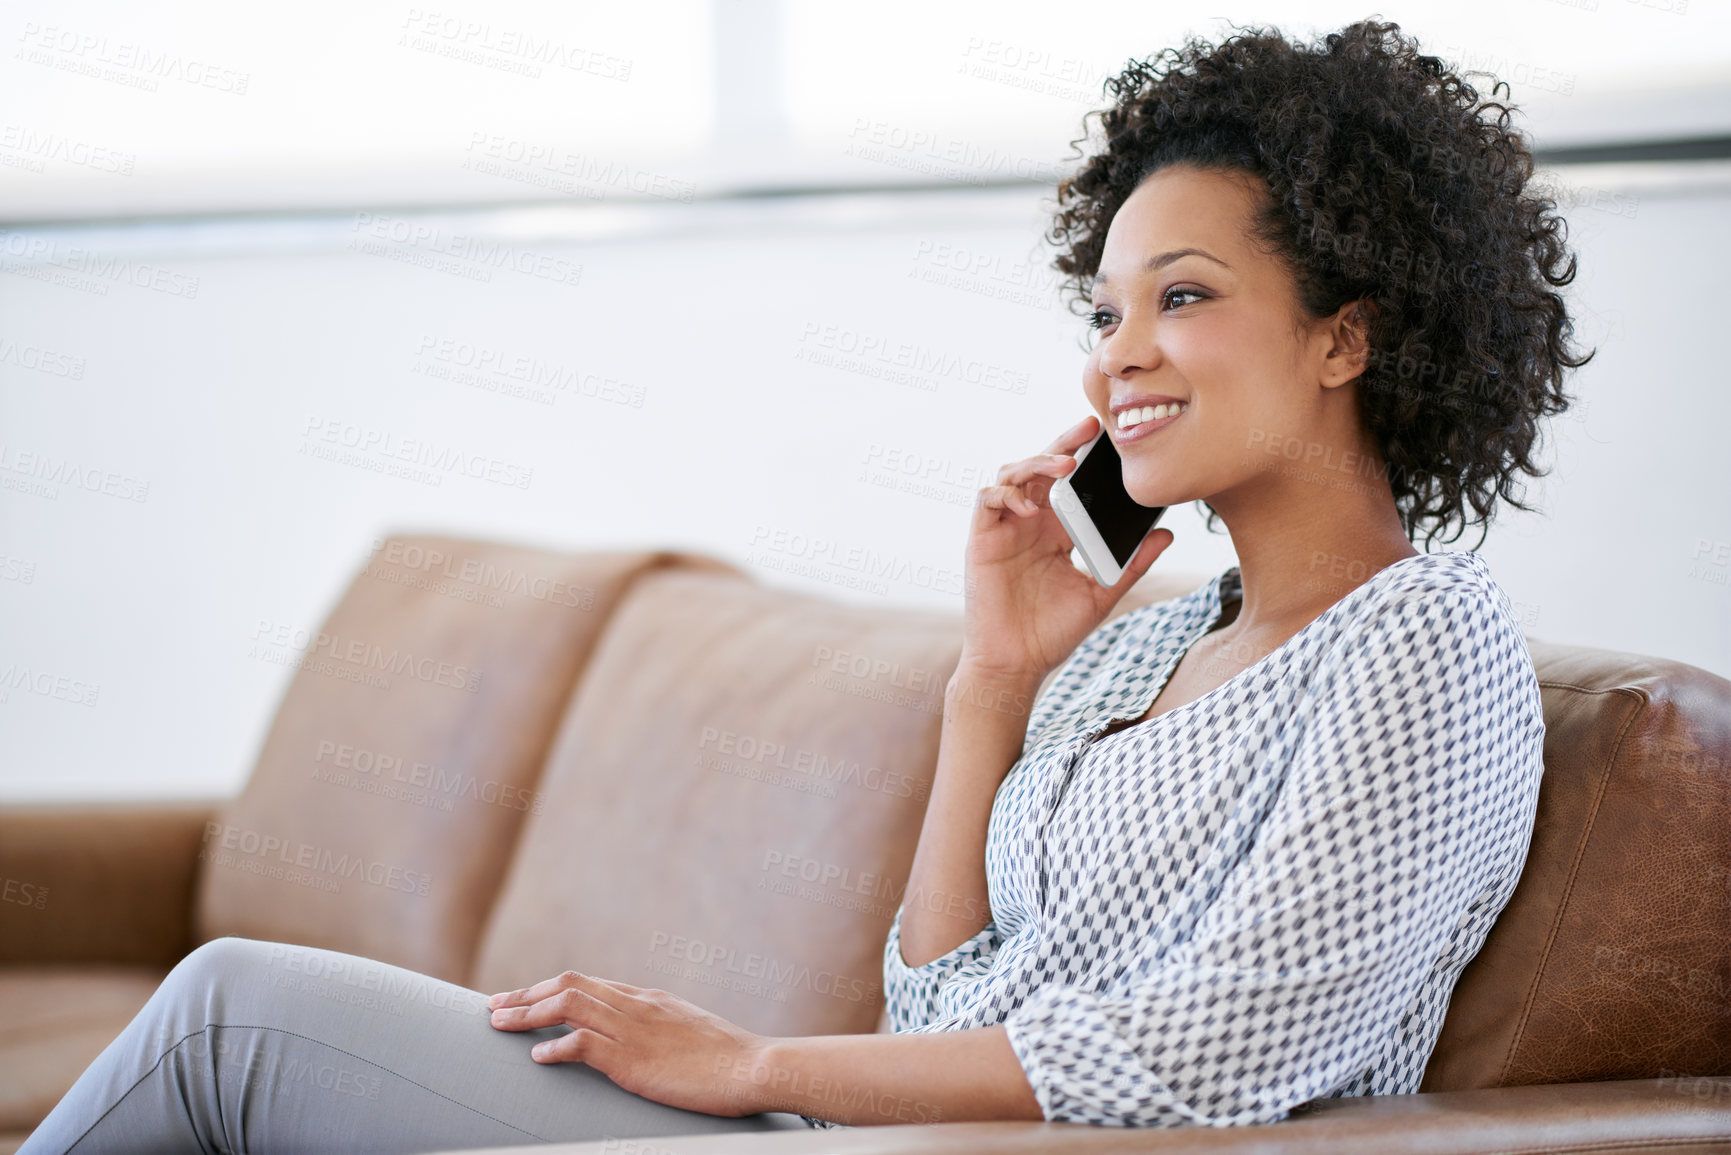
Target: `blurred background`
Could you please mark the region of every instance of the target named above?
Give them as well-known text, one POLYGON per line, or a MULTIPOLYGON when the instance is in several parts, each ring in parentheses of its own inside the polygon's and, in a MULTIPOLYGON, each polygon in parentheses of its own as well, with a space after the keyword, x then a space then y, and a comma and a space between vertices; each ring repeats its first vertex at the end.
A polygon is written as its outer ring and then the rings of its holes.
MULTIPOLYGON (((774 585, 850 600, 961 610, 962 551, 974 489, 1087 413, 1079 385, 1085 323, 1063 306, 1043 232, 1085 114, 1127 59, 1252 23, 1310 36, 1374 14, 1397 21, 1435 55, 1507 81, 1581 260, 1571 298, 1581 341, 1600 352, 1570 383, 1580 402, 1548 431, 1538 513, 1504 515, 1481 548, 1531 636, 1674 658, 1731 676, 1731 398, 1722 351, 1731 245, 1731 5, 1722 0, 1471 0, 1370 9, 1322 0, 1248 0, 1216 15, 1155 3, 807 3, 753 0, 415 5, 317 0, 277 10, 225 4, 0 3, 0 798, 203 797, 239 789, 293 669, 265 658, 259 639, 314 629, 383 535, 440 531, 574 551, 674 546, 724 556, 774 585)), ((1159 565, 1215 573, 1234 562, 1230 541, 1186 507, 1167 514, 1177 541, 1159 565)))

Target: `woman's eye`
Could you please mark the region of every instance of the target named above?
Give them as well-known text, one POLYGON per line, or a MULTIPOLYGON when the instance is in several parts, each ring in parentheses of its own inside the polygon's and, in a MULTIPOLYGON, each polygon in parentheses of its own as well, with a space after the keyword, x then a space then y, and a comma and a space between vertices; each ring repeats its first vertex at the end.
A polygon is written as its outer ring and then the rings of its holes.
MULTIPOLYGON (((1190 303, 1206 299, 1208 294, 1194 289, 1175 287, 1166 291, 1162 296, 1162 309, 1181 308, 1190 303)), ((1102 308, 1093 310, 1088 319, 1089 327, 1096 332, 1117 322, 1119 318, 1108 310, 1102 308)))

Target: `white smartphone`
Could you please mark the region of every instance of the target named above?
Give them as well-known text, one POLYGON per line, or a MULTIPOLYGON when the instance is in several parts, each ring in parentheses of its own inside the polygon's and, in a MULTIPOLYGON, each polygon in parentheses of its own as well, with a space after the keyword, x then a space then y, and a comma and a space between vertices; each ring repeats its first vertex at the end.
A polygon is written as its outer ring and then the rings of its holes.
POLYGON ((1094 579, 1105 588, 1116 584, 1141 542, 1156 525, 1167 507, 1146 507, 1134 501, 1123 486, 1121 458, 1104 430, 1074 454, 1078 464, 1068 475, 1055 481, 1049 494, 1053 510, 1094 579))

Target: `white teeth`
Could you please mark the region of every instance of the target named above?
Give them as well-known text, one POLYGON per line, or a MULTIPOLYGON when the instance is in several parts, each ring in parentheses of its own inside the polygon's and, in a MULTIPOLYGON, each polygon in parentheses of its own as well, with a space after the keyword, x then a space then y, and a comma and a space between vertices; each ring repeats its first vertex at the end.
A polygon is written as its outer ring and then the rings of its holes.
POLYGON ((1117 427, 1119 431, 1127 430, 1148 421, 1161 419, 1184 412, 1188 407, 1188 403, 1172 403, 1123 410, 1119 415, 1117 427))

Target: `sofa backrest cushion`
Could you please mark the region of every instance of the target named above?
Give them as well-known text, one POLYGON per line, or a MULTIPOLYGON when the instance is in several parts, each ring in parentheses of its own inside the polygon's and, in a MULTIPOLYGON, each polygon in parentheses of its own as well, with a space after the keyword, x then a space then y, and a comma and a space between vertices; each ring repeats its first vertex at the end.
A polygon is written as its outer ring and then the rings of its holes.
POLYGON ((640 580, 615 615, 582 678, 542 780, 545 809, 529 819, 478 957, 475 986, 485 992, 514 989, 571 969, 644 987, 667 989, 757 1032, 786 1035, 872 1032, 882 1004, 881 953, 891 919, 903 893, 935 767, 944 691, 961 649, 957 615, 838 603, 722 575, 666 572, 640 580))
POLYGON ((332 948, 406 966, 450 981, 467 982, 480 927, 494 899, 523 818, 541 806, 536 780, 576 677, 623 591, 641 572, 666 565, 722 566, 714 560, 667 553, 631 552, 575 556, 447 537, 400 536, 382 540, 326 621, 315 632, 260 630, 257 656, 297 667, 245 789, 205 826, 195 913, 197 941, 231 934, 332 948))
POLYGON ((1545 764, 1535 829, 1521 881, 1479 953, 1460 977, 1420 1090, 1448 1091, 1532 1084, 1698 1075, 1731 1075, 1731 682, 1682 663, 1528 639, 1541 685, 1546 725, 1545 764))

